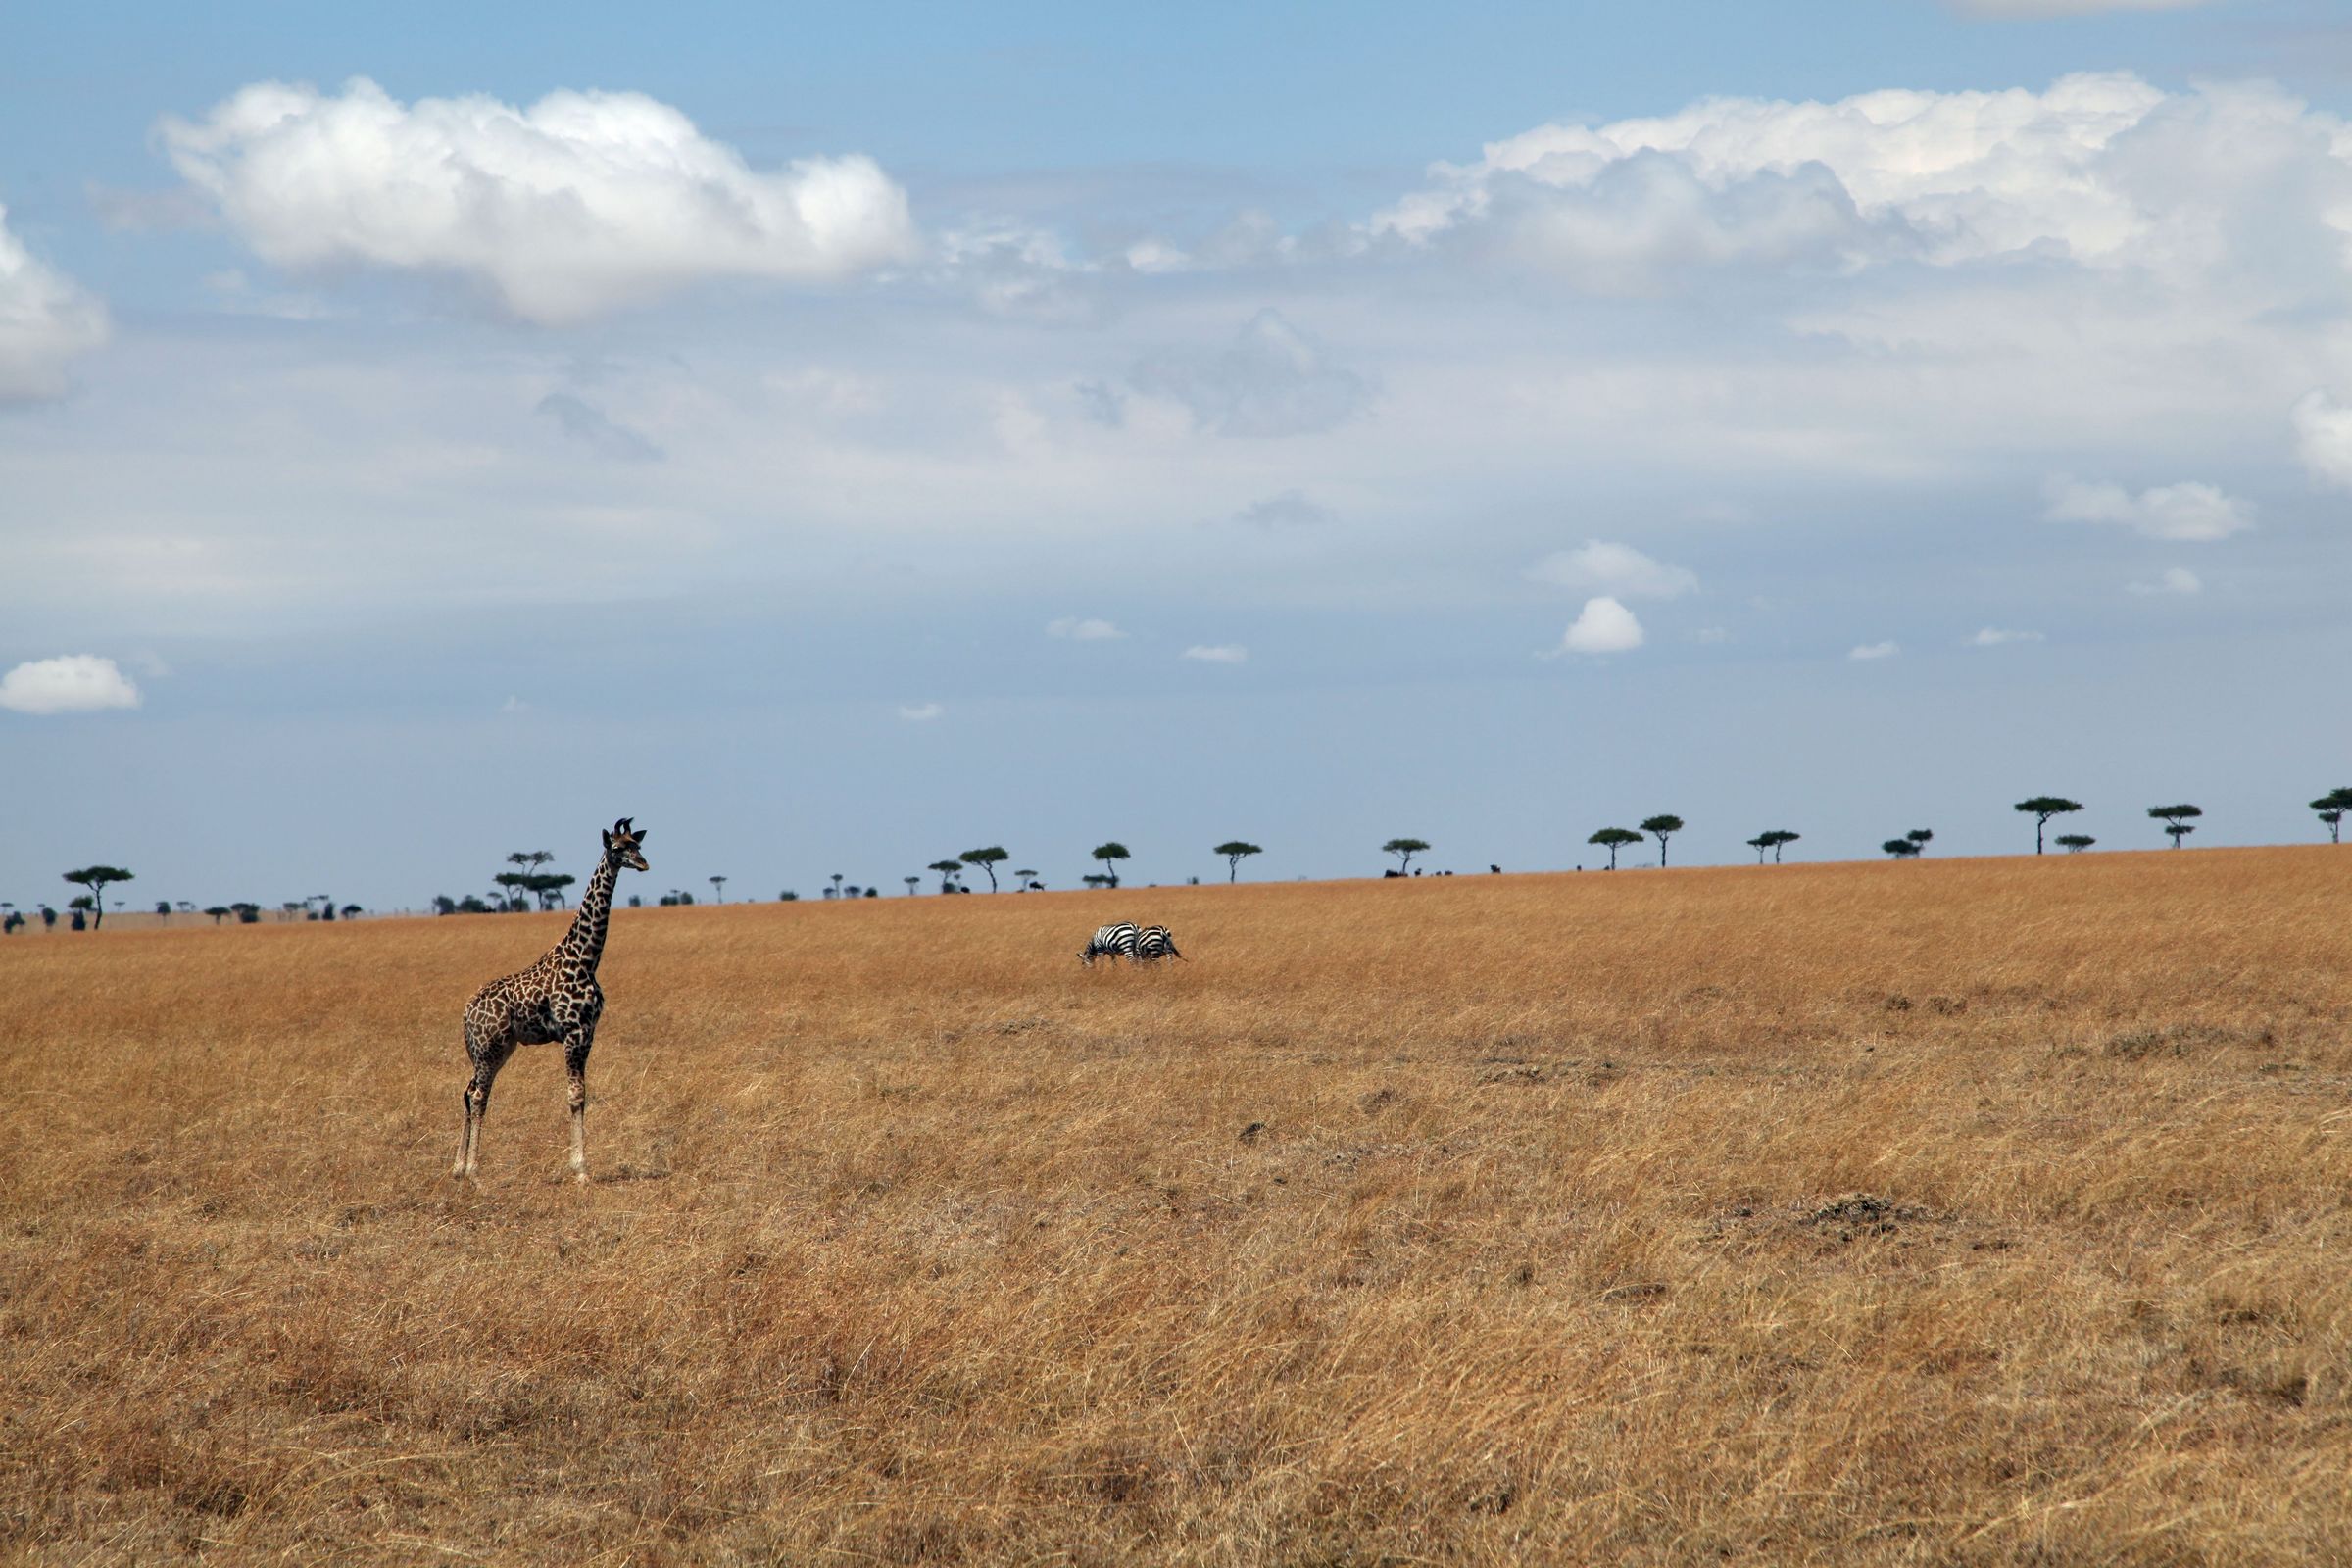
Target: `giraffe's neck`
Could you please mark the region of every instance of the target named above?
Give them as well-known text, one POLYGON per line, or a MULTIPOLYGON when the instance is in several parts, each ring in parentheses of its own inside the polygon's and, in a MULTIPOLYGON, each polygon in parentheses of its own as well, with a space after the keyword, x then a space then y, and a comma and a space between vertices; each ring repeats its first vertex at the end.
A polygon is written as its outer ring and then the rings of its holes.
POLYGON ((609 858, 602 862, 588 884, 566 937, 556 951, 569 957, 583 958, 592 972, 599 961, 606 937, 612 897, 618 869, 615 862, 609 858))

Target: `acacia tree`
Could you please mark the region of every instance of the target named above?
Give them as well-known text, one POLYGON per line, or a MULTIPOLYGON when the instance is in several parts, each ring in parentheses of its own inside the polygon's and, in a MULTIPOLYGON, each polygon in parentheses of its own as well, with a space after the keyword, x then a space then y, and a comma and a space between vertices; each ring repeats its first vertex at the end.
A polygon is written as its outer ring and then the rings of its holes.
POLYGON ((1431 847, 1428 842, 1413 838, 1392 838, 1382 846, 1383 853, 1398 855, 1400 873, 1409 869, 1410 860, 1414 855, 1428 851, 1431 847))
POLYGON ((1104 864, 1104 885, 1113 888, 1119 887, 1119 876, 1114 862, 1130 858, 1129 849, 1118 841, 1109 841, 1095 848, 1090 857, 1104 864))
POLYGON ((1782 863, 1782 850, 1785 845, 1798 841, 1801 835, 1792 830, 1768 830, 1751 843, 1761 846, 1769 846, 1773 852, 1774 864, 1782 863))
POLYGON ((1019 891, 1028 891, 1033 885, 1037 885, 1040 873, 1035 868, 1017 868, 1013 871, 1019 891))
POLYGON ((2036 815, 2036 855, 2043 853, 2043 830, 2052 816, 2078 811, 2083 808, 2080 803, 2062 797, 2050 796, 2036 796, 2016 804, 2013 809, 2036 815))
POLYGON ((1905 837, 1885 841, 1882 846, 1884 852, 1898 859, 1902 859, 1919 857, 1921 850, 1920 845, 1909 838, 1905 837))
POLYGON ((1903 836, 1917 847, 1919 852, 1924 854, 1927 844, 1933 840, 1935 834, 1929 829, 1920 828, 1910 830, 1903 836))
POLYGON ((535 874, 525 878, 524 887, 538 898, 542 910, 550 909, 563 906, 565 901, 563 891, 576 880, 571 874, 535 874))
POLYGON ((102 926, 104 889, 110 884, 134 880, 133 873, 122 868, 102 863, 63 873, 62 879, 88 889, 94 929, 102 926))
POLYGON ((1658 814, 1644 820, 1641 824, 1642 830, 1652 834, 1660 844, 1660 868, 1665 867, 1667 862, 1667 845, 1669 837, 1685 827, 1684 820, 1675 814, 1658 814))
POLYGON ((978 866, 986 872, 991 883, 992 894, 1000 890, 994 866, 1009 858, 1008 852, 999 845, 963 852, 959 858, 961 862, 978 866))
POLYGON ((2071 833, 2057 836, 2055 840, 2071 854, 2079 853, 2092 846, 2097 841, 2091 836, 2079 833, 2071 833))
POLYGON ((1766 851, 1770 847, 1762 834, 1757 837, 1746 841, 1746 845, 1757 850, 1759 866, 1763 864, 1766 851))
POLYGON ((205 908, 202 912, 211 917, 217 927, 226 917, 233 912, 228 906, 216 905, 205 908))
POLYGON ((2329 828, 2331 843, 2340 844, 2340 825, 2347 813, 2352 811, 2352 786, 2338 787, 2310 804, 2321 821, 2329 828))
POLYGON ((941 886, 940 891, 943 895, 951 891, 951 879, 962 868, 959 860, 944 858, 930 863, 926 868, 941 873, 941 886))
POLYGON ((1261 847, 1237 839, 1217 845, 1212 852, 1226 858, 1229 864, 1229 886, 1237 879, 1239 859, 1263 853, 1261 847))
POLYGON ((903 880, 906 888, 908 896, 914 896, 920 879, 918 875, 906 875, 903 880))
POLYGON ((1593 833, 1588 840, 1589 844, 1605 847, 1610 857, 1609 870, 1614 871, 1619 849, 1641 842, 1642 836, 1639 832, 1616 827, 1607 827, 1593 833))
POLYGON ((2148 808, 2147 813, 2150 818, 2164 820, 2169 824, 2163 830, 2172 840, 2172 847, 2178 849, 2185 836, 2196 829, 2188 824, 2188 819, 2202 817, 2201 808, 2187 804, 2148 808))
POLYGON ((723 874, 714 874, 708 878, 714 890, 714 903, 723 904, 723 886, 729 878, 723 874))

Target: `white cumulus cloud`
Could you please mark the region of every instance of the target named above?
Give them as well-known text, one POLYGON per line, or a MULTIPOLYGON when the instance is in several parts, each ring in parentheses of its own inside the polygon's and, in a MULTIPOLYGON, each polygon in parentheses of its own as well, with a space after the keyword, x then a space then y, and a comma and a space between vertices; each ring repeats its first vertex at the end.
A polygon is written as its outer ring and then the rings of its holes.
POLYGON ((1979 630, 1969 641, 1971 646, 1989 647, 2018 643, 2042 642, 2045 634, 2035 631, 2002 628, 1988 626, 1979 630))
POLYGON ((64 368, 71 359, 105 342, 109 331, 108 316, 101 302, 71 279, 36 260, 8 229, 6 206, 0 206, 0 402, 57 396, 64 388, 64 368))
POLYGON ((1106 619, 1092 617, 1070 617, 1064 616, 1048 623, 1046 630, 1050 636, 1079 641, 1109 640, 1121 638, 1125 635, 1114 623, 1106 619))
POLYGON ((937 719, 946 711, 938 702, 923 702, 921 703, 901 705, 896 711, 902 719, 912 722, 923 722, 937 719))
POLYGON ((2335 488, 2352 489, 2352 408, 2337 402, 2328 391, 2314 390, 2297 401, 2291 415, 2299 458, 2314 480, 2335 488))
POLYGON ((1642 597, 1669 598, 1696 590, 1699 581, 1688 568, 1664 564, 1626 544, 1594 540, 1576 550, 1555 552, 1528 569, 1527 575, 1534 580, 1581 592, 1625 598, 1642 597))
POLYGON ((141 694, 113 659, 83 655, 60 657, 19 663, 0 678, 0 708, 29 714, 49 714, 139 707, 141 694))
POLYGON ((1597 292, 1650 291, 1681 270, 1739 266, 1838 276, 1888 263, 1947 267, 2011 256, 2178 277, 2214 270, 2238 255, 2298 254, 2312 229, 2340 247, 2352 220, 2344 195, 2343 123, 2272 87, 2231 82, 2172 94, 2129 73, 2068 74, 2041 90, 1873 90, 1831 102, 1711 97, 1666 115, 1596 123, 1551 122, 1489 144, 1475 163, 1434 166, 1428 184, 1373 216, 1361 232, 1370 243, 1459 244, 1597 292), (2281 198, 2295 210, 2273 231, 2255 214, 2281 198))
POLYGON ((2061 476, 2050 480, 2045 490, 2045 517, 2052 521, 2113 524, 2128 527, 2145 536, 2176 541, 2216 541, 2254 526, 2254 506, 2249 502, 2230 496, 2213 485, 2193 481, 2150 488, 2133 495, 2120 484, 2083 482, 2061 476))
POLYGON ((1217 645, 1195 645, 1187 648, 1180 657, 1191 660, 1212 662, 1237 664, 1247 662, 1250 653, 1245 646, 1233 644, 1217 645))
POLYGON ((905 191, 864 156, 799 159, 781 171, 758 172, 672 107, 636 92, 555 92, 524 110, 485 96, 397 102, 371 80, 353 78, 337 96, 276 81, 246 86, 195 122, 167 118, 159 132, 170 161, 258 254, 280 267, 309 270, 351 264, 453 272, 484 283, 514 314, 545 324, 578 319, 697 280, 721 277, 807 280, 837 278, 910 257, 916 247, 905 191))
POLYGON ((1644 640, 1644 632, 1634 612, 1614 597, 1599 596, 1588 600, 1577 617, 1563 635, 1559 651, 1592 655, 1626 652, 1641 647, 1644 640))
POLYGON ((2129 591, 2138 595, 2160 595, 2186 596, 2201 593, 2203 585, 2201 579, 2193 572, 2185 568, 2173 567, 2167 569, 2155 582, 2135 581, 2128 585, 2129 591))
POLYGON ((1900 653, 1899 643, 1889 640, 1860 645, 1850 650, 1848 658, 1853 661, 1864 662, 1881 660, 1896 656, 1900 653))

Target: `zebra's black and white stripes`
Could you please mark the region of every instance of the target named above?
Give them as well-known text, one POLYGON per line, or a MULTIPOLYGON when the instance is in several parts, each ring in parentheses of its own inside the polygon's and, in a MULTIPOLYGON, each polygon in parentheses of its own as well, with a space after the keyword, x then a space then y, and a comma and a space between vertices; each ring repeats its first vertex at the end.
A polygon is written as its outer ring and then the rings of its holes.
POLYGON ((1102 926, 1079 953, 1082 963, 1091 967, 1098 956, 1125 957, 1132 961, 1137 957, 1140 931, 1133 923, 1122 922, 1102 926))
POLYGON ((1174 942, 1170 930, 1163 925, 1152 925, 1142 929, 1136 936, 1133 957, 1136 962, 1153 962, 1166 957, 1183 958, 1174 942))

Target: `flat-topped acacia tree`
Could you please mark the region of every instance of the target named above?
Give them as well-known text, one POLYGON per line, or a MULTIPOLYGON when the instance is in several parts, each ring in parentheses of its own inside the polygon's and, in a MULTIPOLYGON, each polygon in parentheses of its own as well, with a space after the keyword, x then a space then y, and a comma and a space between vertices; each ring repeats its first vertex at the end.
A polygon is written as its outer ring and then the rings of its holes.
POLYGON ((1249 842, 1236 839, 1217 845, 1212 852, 1227 858, 1229 866, 1229 885, 1237 879, 1239 859, 1263 853, 1262 848, 1249 842))
POLYGON ((1768 830, 1749 842, 1751 846, 1759 849, 1760 863, 1762 850, 1769 847, 1773 854, 1773 864, 1782 863, 1782 850, 1785 845, 1798 841, 1801 835, 1793 830, 1768 830))
POLYGON ((110 865, 98 864, 64 873, 62 879, 72 884, 88 888, 93 930, 102 927, 103 918, 104 889, 111 884, 134 880, 134 874, 126 869, 110 865))
POLYGON ((2036 815, 2036 855, 2043 854, 2043 831, 2052 816, 2079 811, 2084 808, 2079 803, 2062 797, 2044 796, 2034 797, 2016 804, 2013 809, 2036 815))
POLYGON ((1660 845, 1660 864, 1662 869, 1667 863, 1667 847, 1670 836, 1683 830, 1686 824, 1678 814, 1662 813, 1643 820, 1641 825, 1642 830, 1654 836, 1660 845))
POLYGON ((2347 812, 2352 812, 2352 786, 2338 787, 2309 804, 2311 808, 2329 831, 2331 843, 2340 844, 2340 826, 2347 812))
POLYGON ((1389 840, 1382 847, 1383 853, 1397 855, 1399 858, 1399 873, 1409 869, 1410 860, 1414 855, 1425 852, 1431 848, 1430 844, 1416 838, 1399 837, 1389 840))
POLYGON ((2178 849, 2182 839, 2196 829, 2187 824, 2189 819, 2200 817, 2204 814, 2199 807, 2187 803, 2146 808, 2149 818, 2164 820, 2169 824, 2162 830, 2172 839, 2172 848, 2178 849))
POLYGON ((2097 841, 2091 836, 2079 833, 2070 833, 2058 836, 2054 841, 2058 843, 2071 854, 2081 852, 2092 846, 2097 841))
POLYGON ((1933 830, 1922 828, 1915 828, 1907 832, 1904 837, 1917 847, 1919 853, 1924 854, 1927 846, 1935 836, 1933 830))
POLYGON ((990 846, 963 852, 959 858, 961 862, 979 866, 989 876, 992 894, 1000 890, 994 866, 1009 858, 1008 852, 1000 846, 990 846))
POLYGON ((1094 848, 1091 857, 1104 865, 1104 886, 1115 888, 1119 885, 1119 876, 1115 862, 1131 858, 1130 852, 1124 844, 1118 841, 1108 841, 1094 848))
POLYGON ((1617 855, 1622 848, 1641 842, 1642 834, 1632 830, 1615 827, 1607 827, 1594 832, 1588 840, 1589 844, 1604 847, 1609 855, 1609 871, 1616 869, 1617 855))
POLYGON ((1916 858, 1921 854, 1921 845, 1908 837, 1884 840, 1882 847, 1883 851, 1898 860, 1916 858))
POLYGON ((945 858, 929 863, 926 868, 941 873, 941 886, 940 891, 943 895, 951 891, 952 878, 961 869, 961 861, 945 858))

